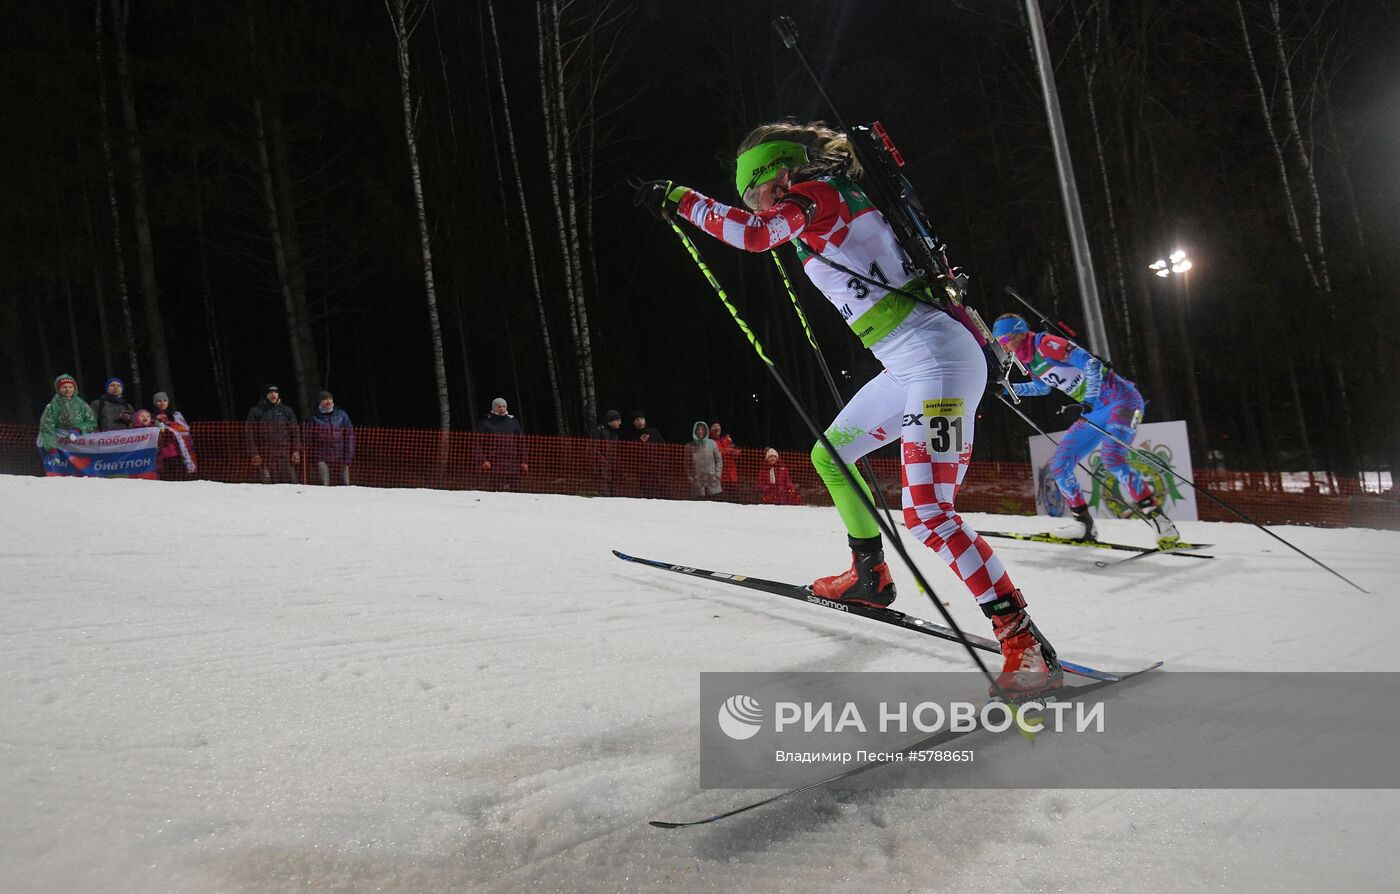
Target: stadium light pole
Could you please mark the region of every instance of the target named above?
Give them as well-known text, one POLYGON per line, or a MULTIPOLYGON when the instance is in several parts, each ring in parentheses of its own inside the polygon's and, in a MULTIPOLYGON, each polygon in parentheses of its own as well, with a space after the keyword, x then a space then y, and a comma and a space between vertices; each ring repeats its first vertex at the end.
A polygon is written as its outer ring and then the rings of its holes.
POLYGON ((1090 349, 1105 360, 1111 360, 1093 264, 1054 79, 1053 61, 1050 57, 1038 0, 1025 0, 1025 9, 1040 78, 1077 276, 1087 335, 1090 349))
POLYGON ((1165 258, 1159 258, 1147 266, 1157 277, 1170 280, 1172 284, 1180 283, 1179 296, 1174 294, 1178 346, 1186 366, 1185 379, 1186 393, 1191 419, 1188 434, 1193 453, 1202 460, 1209 462, 1205 423, 1197 383, 1197 368, 1187 320, 1190 299, 1189 286, 1189 272, 1194 266, 1184 250, 1177 249, 1165 258))

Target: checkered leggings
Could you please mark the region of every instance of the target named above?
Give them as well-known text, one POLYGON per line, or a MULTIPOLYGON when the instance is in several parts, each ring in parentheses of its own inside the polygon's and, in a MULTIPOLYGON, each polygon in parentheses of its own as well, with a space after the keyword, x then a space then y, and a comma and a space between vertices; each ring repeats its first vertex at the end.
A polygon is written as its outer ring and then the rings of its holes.
POLYGON ((840 412, 828 431, 842 460, 850 464, 883 444, 898 430, 902 443, 902 502, 906 528, 939 555, 965 584, 980 604, 1016 589, 990 545, 956 512, 955 499, 971 458, 976 410, 987 381, 986 364, 980 348, 962 326, 944 314, 921 309, 873 349, 887 369, 865 385, 840 412))

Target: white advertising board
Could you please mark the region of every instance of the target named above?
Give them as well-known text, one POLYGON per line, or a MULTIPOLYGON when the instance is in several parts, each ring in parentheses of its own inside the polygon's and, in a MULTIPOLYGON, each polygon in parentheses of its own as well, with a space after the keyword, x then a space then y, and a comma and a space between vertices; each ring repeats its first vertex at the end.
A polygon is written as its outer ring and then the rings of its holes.
MULTIPOLYGON (((1142 424, 1138 429, 1128 459, 1163 501, 1166 513, 1175 520, 1198 520, 1195 491, 1163 469, 1162 465, 1188 478, 1193 476, 1186 425, 1183 420, 1142 424)), ((1076 475, 1094 517, 1112 518, 1130 515, 1118 481, 1104 467, 1100 453, 1102 441, 1080 464, 1085 468, 1076 468, 1076 475)), ((1031 463, 1038 513, 1056 517, 1068 516, 1068 507, 1049 471, 1049 464, 1056 448, 1049 438, 1037 435, 1029 439, 1031 463)), ((1067 433, 1057 432, 1051 435, 1057 443, 1067 433)))

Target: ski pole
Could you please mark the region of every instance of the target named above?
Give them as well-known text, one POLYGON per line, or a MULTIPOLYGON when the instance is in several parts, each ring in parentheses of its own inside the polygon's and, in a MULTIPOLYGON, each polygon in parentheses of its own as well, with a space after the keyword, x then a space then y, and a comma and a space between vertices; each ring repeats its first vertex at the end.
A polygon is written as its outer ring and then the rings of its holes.
POLYGON ((1208 489, 1197 484, 1191 479, 1179 473, 1152 454, 1138 449, 1120 439, 1087 418, 1081 417, 1083 421, 1103 434, 1106 438, 1145 459, 1222 507, 1270 536, 1361 592, 1370 593, 1343 575, 1267 528, 1220 498, 1208 489))
MULTIPOLYGON (((1031 419, 1002 393, 998 391, 997 398, 1007 406, 1037 432, 1058 448, 1059 442, 1031 419)), ((1108 483, 1098 476, 1081 462, 1076 462, 1077 467, 1087 474, 1107 492, 1110 490, 1108 483)), ((1131 501, 1127 501, 1128 507, 1139 519, 1150 524, 1150 519, 1135 505, 1131 501)))
MULTIPOLYGON (((828 366, 811 330, 799 299, 782 262, 776 250, 771 250, 770 254, 779 273, 795 313, 838 408, 844 403, 828 366)), ((859 462, 866 475, 875 483, 874 494, 891 528, 895 526, 892 514, 871 463, 867 457, 862 457, 859 462)))
POLYGON ((825 433, 813 420, 770 358, 766 354, 760 342, 728 297, 723 287, 702 259, 697 248, 676 222, 668 217, 667 221, 715 292, 806 426, 817 438, 832 458, 880 529, 890 541, 895 551, 914 576, 918 584, 929 596, 934 605, 981 672, 989 682, 992 690, 1000 696, 1006 695, 964 632, 945 607, 910 556, 897 532, 880 514, 870 497, 865 494, 853 472, 841 460, 838 452, 825 433))
POLYGON ((1041 322, 1060 336, 1075 342, 1075 345, 1098 360, 1106 368, 1112 368, 1112 364, 1088 349, 1075 340, 1078 336, 1069 326, 1061 321, 1057 322, 1050 319, 1018 293, 1015 289, 1008 285, 1004 287, 1005 292, 1025 307, 1041 322))

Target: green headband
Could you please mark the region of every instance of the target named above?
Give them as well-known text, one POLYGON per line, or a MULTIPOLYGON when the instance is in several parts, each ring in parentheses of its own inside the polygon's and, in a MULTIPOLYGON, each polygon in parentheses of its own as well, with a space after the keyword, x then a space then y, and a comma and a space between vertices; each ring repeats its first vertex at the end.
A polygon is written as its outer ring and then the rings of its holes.
POLYGON ((736 161, 736 188, 741 197, 750 190, 775 178, 781 169, 799 167, 807 163, 807 151, 805 146, 797 142, 780 140, 762 143, 742 153, 736 161))

